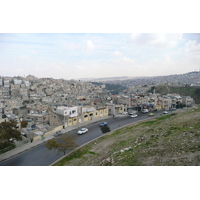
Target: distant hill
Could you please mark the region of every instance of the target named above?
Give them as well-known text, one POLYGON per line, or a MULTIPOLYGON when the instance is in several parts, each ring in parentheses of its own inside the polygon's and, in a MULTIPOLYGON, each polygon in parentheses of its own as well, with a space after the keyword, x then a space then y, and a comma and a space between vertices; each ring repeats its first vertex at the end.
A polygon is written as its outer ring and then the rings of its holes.
POLYGON ((198 71, 193 71, 195 72, 190 72, 183 74, 178 74, 163 76, 155 76, 137 77, 131 77, 127 76, 119 77, 101 78, 97 79, 87 79, 90 81, 106 83, 115 84, 119 84, 123 86, 129 87, 139 85, 153 85, 172 84, 176 85, 187 84, 191 84, 200 85, 200 72, 198 71))
MULTIPOLYGON (((105 83, 105 87, 106 85, 105 89, 110 93, 113 95, 117 95, 118 94, 124 90, 128 88, 119 84, 113 84, 105 83)), ((102 83, 96 82, 89 82, 95 85, 102 85, 102 83)))
POLYGON ((89 78, 80 78, 79 80, 83 81, 96 82, 106 81, 119 80, 126 80, 131 78, 135 78, 133 77, 124 76, 120 77, 111 77, 97 78, 91 78, 93 77, 89 78))

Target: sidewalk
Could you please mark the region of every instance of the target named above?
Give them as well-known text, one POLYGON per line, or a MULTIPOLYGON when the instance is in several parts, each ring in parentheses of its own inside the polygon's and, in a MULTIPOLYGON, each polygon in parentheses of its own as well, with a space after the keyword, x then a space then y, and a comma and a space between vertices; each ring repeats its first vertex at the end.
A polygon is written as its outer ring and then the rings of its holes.
MULTIPOLYGON (((0 155, 0 162, 16 155, 20 153, 30 149, 43 143, 53 138, 54 138, 53 133, 50 135, 45 136, 43 139, 42 139, 34 141, 31 144, 30 142, 20 146, 16 148, 6 152, 0 155)), ((68 127, 62 130, 63 134, 65 131, 65 133, 71 131, 80 127, 82 127, 88 124, 94 123, 99 121, 103 121, 109 118, 112 118, 112 116, 108 116, 100 119, 96 119, 78 124, 77 125, 68 127)))

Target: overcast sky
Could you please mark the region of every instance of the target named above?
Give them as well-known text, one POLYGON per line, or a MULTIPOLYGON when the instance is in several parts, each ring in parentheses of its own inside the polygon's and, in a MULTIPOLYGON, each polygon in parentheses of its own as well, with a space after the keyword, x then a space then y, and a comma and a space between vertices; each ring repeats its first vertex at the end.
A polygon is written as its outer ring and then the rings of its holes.
POLYGON ((175 33, 171 34, 143 33, 99 33, 101 34, 93 33, 67 33, 41 33, 43 34, 31 33, 18 34, 10 33, 0 33, 0 76, 26 76, 30 74, 39 78, 44 77, 71 79, 94 77, 97 78, 101 77, 124 76, 152 76, 161 75, 180 74, 196 70, 200 70, 200 34, 189 34, 175 33))

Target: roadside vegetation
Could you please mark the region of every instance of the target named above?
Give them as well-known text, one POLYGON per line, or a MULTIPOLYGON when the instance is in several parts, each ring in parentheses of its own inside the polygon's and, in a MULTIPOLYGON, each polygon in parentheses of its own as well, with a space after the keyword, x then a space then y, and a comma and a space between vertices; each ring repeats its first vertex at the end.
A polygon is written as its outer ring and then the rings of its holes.
POLYGON ((21 141, 22 139, 22 135, 21 135, 19 130, 18 129, 17 122, 13 120, 9 120, 11 121, 5 122, 7 121, 0 123, 0 154, 12 149, 15 148, 15 141, 21 141))
POLYGON ((68 149, 72 149, 71 150, 78 146, 73 140, 73 139, 66 135, 63 135, 58 138, 54 139, 52 139, 48 140, 45 144, 46 148, 48 148, 50 150, 57 150, 58 152, 62 152, 65 156, 65 154, 68 149))
POLYGON ((137 122, 125 127, 109 133, 73 152, 60 161, 55 164, 55 166, 193 166, 200 165, 200 106, 189 108, 180 110, 173 115, 164 115, 141 122, 137 122))

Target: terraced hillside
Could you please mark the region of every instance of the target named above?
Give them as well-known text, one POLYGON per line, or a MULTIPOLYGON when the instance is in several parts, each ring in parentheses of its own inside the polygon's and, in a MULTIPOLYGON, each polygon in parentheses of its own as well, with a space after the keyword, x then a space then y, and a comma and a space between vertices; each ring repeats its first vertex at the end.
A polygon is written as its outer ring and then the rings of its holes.
POLYGON ((134 123, 128 126, 109 133, 77 150, 56 164, 54 165, 69 166, 193 166, 200 165, 200 106, 196 106, 196 107, 185 109, 178 111, 173 115, 163 115, 159 117, 148 120, 142 122, 134 123))

